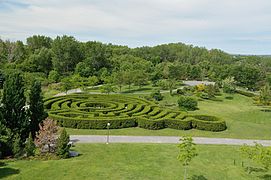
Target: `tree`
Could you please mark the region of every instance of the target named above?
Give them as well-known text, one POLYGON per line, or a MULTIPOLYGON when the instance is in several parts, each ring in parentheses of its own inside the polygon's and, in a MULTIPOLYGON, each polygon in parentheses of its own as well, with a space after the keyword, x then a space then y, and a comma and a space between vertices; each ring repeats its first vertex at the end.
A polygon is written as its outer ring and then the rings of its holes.
POLYGON ((181 109, 187 111, 191 110, 192 111, 197 109, 197 104, 198 106, 197 100, 191 97, 184 96, 180 96, 180 98, 178 100, 178 104, 181 109))
POLYGON ((67 133, 65 129, 62 129, 60 136, 57 141, 57 147, 56 154, 61 158, 68 158, 69 156, 69 150, 71 146, 69 143, 70 139, 68 134, 67 133))
POLYGON ((22 71, 39 72, 44 72, 47 76, 52 69, 52 56, 53 54, 51 50, 43 47, 43 48, 40 49, 35 51, 34 53, 29 56, 29 57, 24 63, 20 64, 20 69, 24 70, 22 71))
POLYGON ((193 141, 192 137, 184 137, 180 139, 181 143, 178 145, 179 151, 179 156, 178 154, 177 159, 181 162, 184 167, 184 180, 188 179, 187 178, 187 170, 189 165, 193 158, 197 156, 198 155, 196 151, 195 143, 193 143, 193 141))
POLYGON ((266 84, 263 88, 262 87, 260 91, 260 95, 259 99, 261 104, 264 105, 271 105, 271 92, 269 84, 266 84))
POLYGON ((52 40, 50 37, 43 36, 39 35, 35 35, 27 38, 27 43, 28 47, 32 53, 33 52, 36 50, 38 50, 44 47, 45 48, 51 48, 52 40))
POLYGON ((22 142, 19 134, 16 134, 13 138, 12 151, 15 158, 19 158, 22 154, 22 142))
POLYGON ((133 72, 131 71, 127 71, 129 70, 123 72, 124 74, 123 73, 124 78, 123 76, 124 80, 124 82, 127 86, 128 84, 129 90, 130 91, 131 90, 131 86, 133 82, 133 77, 134 79, 133 74, 133 72))
POLYGON ((55 40, 53 41, 52 46, 53 56, 52 60, 53 64, 53 68, 61 74, 65 74, 73 71, 77 63, 78 63, 83 60, 83 55, 78 41, 76 41, 74 37, 65 35, 61 37, 57 36, 55 40))
POLYGON ((89 67, 85 62, 80 62, 76 65, 75 72, 76 73, 78 74, 82 77, 88 77, 92 75, 93 75, 93 68, 89 67))
POLYGON ((39 124, 40 129, 36 136, 35 143, 35 144, 39 149, 41 154, 48 153, 54 153, 56 152, 57 144, 57 137, 58 127, 56 121, 52 120, 53 119, 46 118, 43 122, 39 124))
POLYGON ((34 156, 35 152, 35 144, 33 140, 32 135, 33 134, 29 133, 29 137, 27 139, 24 150, 25 152, 27 157, 34 156))
POLYGON ((0 114, 0 158, 1 158, 6 155, 9 155, 11 150, 12 144, 11 145, 12 139, 12 133, 2 122, 1 115, 1 111, 0 114))
POLYGON ((167 86, 170 91, 170 95, 172 95, 172 92, 174 88, 176 85, 176 80, 174 79, 168 79, 167 82, 167 86))
POLYGON ((114 86, 111 84, 106 84, 101 87, 101 91, 102 93, 111 94, 109 93, 114 92, 114 86))
POLYGON ((134 85, 139 86, 139 88, 142 88, 142 86, 147 84, 148 82, 148 74, 139 70, 135 70, 134 72, 133 70, 133 75, 134 75, 133 79, 134 85))
POLYGON ((31 131, 33 138, 39 129, 39 125, 46 116, 46 114, 44 110, 43 99, 41 87, 41 83, 38 81, 34 81, 30 89, 29 100, 29 105, 30 123, 30 133, 31 131))
POLYGON ((89 78, 88 76, 87 83, 88 85, 94 87, 99 81, 97 77, 95 76, 90 76, 89 78))
MULTIPOLYGON (((271 165, 271 148, 269 147, 262 147, 264 146, 258 143, 255 143, 255 146, 250 146, 246 145, 246 144, 241 147, 241 151, 244 156, 258 164, 259 164, 266 170, 268 170, 271 165)), ((253 170, 253 168, 249 167, 247 167, 248 173, 250 174, 253 170)))
POLYGON ((3 119, 5 126, 10 129, 13 133, 18 134, 19 134, 22 141, 26 141, 25 140, 28 135, 29 131, 29 120, 26 114, 26 110, 25 107, 26 103, 26 99, 24 95, 24 86, 23 79, 20 73, 17 72, 13 72, 7 76, 7 78, 4 84, 2 103, 2 107, 3 119))
POLYGON ((233 69, 232 73, 237 83, 237 85, 245 87, 251 90, 253 90, 257 89, 257 84, 263 77, 262 73, 259 68, 256 67, 252 65, 246 64, 240 64, 242 65, 235 66, 233 69))
POLYGON ((50 83, 55 83, 59 81, 60 77, 59 73, 55 70, 53 70, 49 72, 48 79, 50 83))
POLYGON ((71 79, 68 77, 67 78, 63 78, 61 82, 61 86, 62 90, 66 92, 67 95, 68 90, 72 88, 73 87, 73 83, 71 79))
POLYGON ((224 93, 227 93, 232 94, 236 91, 235 82, 234 78, 233 77, 229 77, 225 79, 222 81, 222 88, 224 93))
POLYGON ((113 74, 113 80, 114 84, 116 84, 119 88, 120 93, 121 91, 121 90, 125 82, 124 71, 118 71, 114 73, 113 74))
POLYGON ((86 66, 91 67, 94 69, 94 73, 96 71, 97 73, 100 69, 105 68, 109 68, 110 66, 109 57, 111 56, 111 52, 107 49, 106 45, 103 44, 99 42, 87 42, 84 44, 84 48, 86 59, 83 61, 88 65, 86 66))

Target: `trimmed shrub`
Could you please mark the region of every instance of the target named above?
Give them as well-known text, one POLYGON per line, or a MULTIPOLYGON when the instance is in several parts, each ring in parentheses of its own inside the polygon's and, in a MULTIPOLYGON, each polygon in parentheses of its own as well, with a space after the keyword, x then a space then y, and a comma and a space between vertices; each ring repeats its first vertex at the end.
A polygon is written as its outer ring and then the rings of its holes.
POLYGON ((197 100, 191 97, 184 96, 180 96, 179 100, 178 98, 178 103, 180 108, 187 111, 191 110, 192 111, 197 109, 197 104, 198 106, 197 100))
POLYGON ((255 97, 256 95, 254 93, 246 91, 238 90, 235 91, 235 92, 242 95, 249 97, 255 97))

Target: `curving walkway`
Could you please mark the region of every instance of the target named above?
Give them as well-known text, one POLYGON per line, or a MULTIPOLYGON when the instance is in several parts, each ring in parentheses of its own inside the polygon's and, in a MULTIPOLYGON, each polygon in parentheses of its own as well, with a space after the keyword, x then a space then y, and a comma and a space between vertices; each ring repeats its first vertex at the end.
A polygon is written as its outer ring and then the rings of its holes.
MULTIPOLYGON (((180 137, 174 136, 117 136, 109 135, 109 142, 112 143, 171 143, 175 144, 180 142, 179 141, 180 137)), ((241 139, 219 138, 194 137, 193 138, 194 142, 197 144, 206 144, 227 145, 241 145, 245 144, 250 145, 254 145, 254 142, 260 143, 264 146, 271 146, 271 140, 255 140, 241 139)), ((101 135, 71 135, 70 138, 71 141, 77 143, 106 143, 107 139, 107 136, 101 135)))

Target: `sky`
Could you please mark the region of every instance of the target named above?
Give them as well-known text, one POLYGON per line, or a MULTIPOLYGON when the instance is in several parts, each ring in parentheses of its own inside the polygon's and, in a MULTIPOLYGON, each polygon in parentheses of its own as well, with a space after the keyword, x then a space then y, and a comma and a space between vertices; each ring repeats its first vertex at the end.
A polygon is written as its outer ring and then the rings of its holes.
POLYGON ((0 39, 8 39, 12 41, 21 40, 25 42, 27 37, 37 34, 49 36, 54 38, 58 35, 70 35, 81 41, 97 41, 122 45, 126 45, 130 47, 151 46, 167 43, 181 42, 210 49, 217 48, 232 54, 255 54, 262 55, 271 54, 271 0, 0 0, 0 39))

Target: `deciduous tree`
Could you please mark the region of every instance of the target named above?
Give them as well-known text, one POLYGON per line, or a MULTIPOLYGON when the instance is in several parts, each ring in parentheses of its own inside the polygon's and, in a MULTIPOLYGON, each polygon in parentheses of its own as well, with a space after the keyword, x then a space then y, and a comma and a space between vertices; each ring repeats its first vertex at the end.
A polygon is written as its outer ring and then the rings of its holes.
POLYGON ((184 180, 188 179, 187 178, 187 170, 189 165, 193 158, 197 156, 198 155, 196 151, 195 143, 193 143, 193 141, 192 137, 184 137, 180 139, 181 143, 178 145, 179 151, 179 156, 178 154, 177 158, 182 164, 184 168, 184 180))

